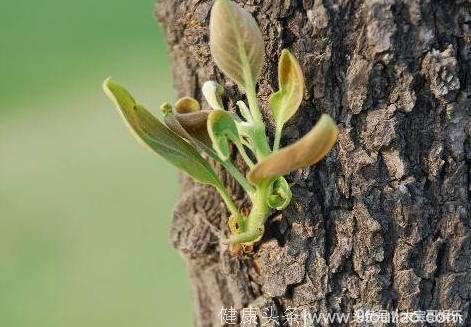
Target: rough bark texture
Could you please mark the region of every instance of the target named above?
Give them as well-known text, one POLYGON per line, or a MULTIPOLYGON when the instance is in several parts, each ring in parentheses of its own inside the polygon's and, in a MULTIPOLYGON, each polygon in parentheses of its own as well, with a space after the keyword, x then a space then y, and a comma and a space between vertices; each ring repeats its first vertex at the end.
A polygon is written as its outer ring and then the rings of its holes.
MULTIPOLYGON (((293 184, 294 201, 287 209, 267 222, 267 233, 252 254, 239 258, 230 256, 227 248, 221 245, 211 225, 226 230, 227 214, 217 193, 183 178, 181 199, 175 210, 170 239, 187 260, 195 299, 195 322, 197 326, 220 326, 220 307, 264 307, 272 305, 280 312, 291 307, 326 313, 352 313, 356 310, 410 310, 447 309, 462 310, 464 323, 471 326, 471 224, 470 220, 471 104, 471 16, 469 3, 463 1, 401 0, 297 0, 236 0, 255 16, 261 27, 266 43, 266 62, 258 83, 259 99, 267 119, 272 121, 265 101, 277 86, 277 61, 282 48, 289 48, 300 61, 306 77, 307 89, 302 107, 286 128, 281 144, 289 144, 310 130, 321 113, 328 113, 337 121, 341 131, 338 143, 326 159, 317 166, 290 175, 287 180, 293 184)), ((169 43, 178 96, 191 95, 201 100, 201 83, 214 78, 226 87, 229 98, 236 100, 243 98, 234 84, 223 76, 211 59, 208 41, 209 12, 213 1, 197 0, 161 0, 156 11, 169 43)), ((246 201, 241 191, 232 180, 223 176, 241 205, 246 201)))

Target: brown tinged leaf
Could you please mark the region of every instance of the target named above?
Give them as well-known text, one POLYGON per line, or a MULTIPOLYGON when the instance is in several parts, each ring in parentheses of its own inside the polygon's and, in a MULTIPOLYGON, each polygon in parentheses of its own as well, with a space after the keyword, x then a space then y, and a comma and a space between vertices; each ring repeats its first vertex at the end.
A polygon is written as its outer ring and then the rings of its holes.
POLYGON ((211 147, 211 145, 201 141, 197 138, 189 134, 182 126, 176 118, 174 113, 171 111, 164 115, 164 121, 166 126, 171 130, 182 138, 186 140, 191 144, 198 150, 207 154, 214 160, 219 161, 220 159, 215 151, 211 147))
POLYGON ((164 122, 167 127, 175 133, 177 134, 184 139, 188 141, 192 139, 191 135, 185 130, 176 118, 174 113, 172 111, 165 113, 164 109, 162 112, 164 112, 164 122))
POLYGON ((273 94, 270 99, 270 106, 272 110, 274 119, 278 129, 281 129, 284 124, 296 113, 303 99, 304 91, 304 78, 303 73, 299 64, 295 57, 286 49, 284 49, 281 54, 278 67, 279 91, 273 94))
POLYGON ((201 106, 197 100, 191 97, 183 97, 178 100, 175 105, 175 111, 178 113, 183 114, 188 113, 197 112, 201 110, 201 106))
POLYGON ((286 175, 298 169, 313 165, 325 157, 326 154, 331 150, 337 139, 338 133, 338 129, 335 123, 329 115, 323 114, 318 122, 309 133, 295 143, 271 154, 262 161, 257 164, 248 174, 248 179, 251 183, 256 184, 265 179, 286 175))
POLYGON ((175 117, 181 125, 188 133, 202 142, 209 145, 211 144, 211 139, 210 141, 209 135, 207 131, 207 123, 208 117, 211 112, 212 111, 206 110, 202 111, 196 112, 195 113, 181 114, 175 113, 175 117))
POLYGON ((188 131, 184 129, 178 120, 176 119, 175 114, 171 106, 167 104, 163 104, 161 109, 164 114, 164 120, 167 127, 182 138, 186 140, 195 147, 194 148, 209 155, 209 157, 221 163, 232 175, 242 186, 247 192, 253 192, 252 186, 247 182, 242 174, 237 171, 229 161, 225 161, 220 158, 216 152, 211 146, 211 140, 207 141, 209 144, 204 142, 188 133, 188 131))
POLYGON ((226 75, 237 83, 241 88, 245 88, 250 84, 255 82, 259 75, 264 59, 264 41, 260 30, 254 18, 246 11, 237 4, 228 0, 216 0, 212 8, 210 23, 210 46, 212 55, 217 65, 226 75))
POLYGON ((176 133, 185 138, 188 139, 188 137, 184 136, 181 129, 193 137, 206 144, 207 145, 211 145, 211 141, 207 129, 207 122, 209 114, 213 111, 209 110, 202 110, 198 102, 193 98, 189 97, 185 97, 178 100, 175 106, 171 111, 166 104, 161 107, 165 117, 170 117, 165 119, 166 125, 176 133), (171 120, 176 120, 179 126, 177 126, 176 122, 171 120), (168 114, 172 111, 172 115, 168 114))

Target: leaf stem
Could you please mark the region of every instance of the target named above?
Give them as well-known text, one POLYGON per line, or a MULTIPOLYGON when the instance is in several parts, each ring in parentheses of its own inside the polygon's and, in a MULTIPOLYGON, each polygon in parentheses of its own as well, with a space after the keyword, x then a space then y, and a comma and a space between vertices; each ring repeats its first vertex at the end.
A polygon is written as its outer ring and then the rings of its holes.
POLYGON ((266 180, 257 186, 252 209, 248 217, 246 226, 242 233, 232 234, 227 243, 234 244, 244 243, 251 244, 258 241, 263 235, 265 222, 270 212, 270 209, 267 203, 267 199, 269 195, 271 180, 266 180))
POLYGON ((246 77, 245 79, 246 81, 245 89, 249 107, 251 113, 255 124, 258 125, 262 124, 263 126, 263 121, 261 113, 259 109, 256 97, 255 83, 253 80, 252 74, 250 73, 250 69, 244 69, 248 72, 245 73, 246 77))
POLYGON ((265 158, 271 151, 268 145, 268 141, 266 135, 265 126, 257 101, 256 97, 255 84, 251 76, 250 70, 245 73, 246 77, 246 84, 245 89, 250 111, 252 115, 253 119, 253 128, 252 141, 255 149, 255 153, 258 160, 265 158))
POLYGON ((255 191, 255 189, 240 172, 230 161, 220 159, 213 149, 208 146, 202 142, 195 139, 192 139, 195 144, 210 157, 220 163, 226 170, 241 186, 248 195, 252 198, 252 196, 255 191))
POLYGON ((275 136, 273 148, 273 152, 275 152, 279 150, 280 142, 281 141, 282 127, 276 126, 275 136))
POLYGON ((258 160, 262 159, 268 155, 271 152, 268 143, 265 130, 265 126, 262 115, 257 103, 256 92, 255 78, 252 73, 251 66, 246 52, 242 49, 239 54, 242 62, 244 81, 245 85, 243 86, 247 97, 249 107, 253 120, 254 129, 253 138, 253 142, 255 149, 255 154, 258 160))
POLYGON ((226 170, 241 186, 244 190, 250 197, 252 199, 255 189, 240 172, 230 161, 224 161, 220 160, 219 162, 221 163, 226 170))
POLYGON ((221 182, 217 187, 216 185, 216 190, 218 191, 226 205, 230 212, 232 216, 239 217, 240 215, 239 211, 237 207, 233 201, 227 190, 221 182))
POLYGON ((267 203, 267 199, 269 195, 271 180, 267 180, 258 185, 256 189, 256 194, 251 212, 250 211, 248 222, 248 228, 249 230, 257 228, 264 225, 265 221, 268 216, 270 209, 267 203))
POLYGON ((255 165, 248 155, 243 144, 241 143, 238 145, 236 145, 238 150, 246 164, 251 168, 255 165))

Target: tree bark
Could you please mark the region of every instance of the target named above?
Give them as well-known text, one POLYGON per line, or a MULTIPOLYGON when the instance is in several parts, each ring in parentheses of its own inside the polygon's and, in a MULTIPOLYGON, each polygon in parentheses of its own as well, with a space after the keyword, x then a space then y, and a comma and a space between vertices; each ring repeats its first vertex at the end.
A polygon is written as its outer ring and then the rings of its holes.
MULTIPOLYGON (((225 231, 228 214, 215 191, 183 178, 181 198, 174 212, 171 241, 186 259, 193 288, 196 326, 221 326, 219 314, 222 308, 273 307, 281 314, 289 308, 320 313, 353 313, 359 309, 376 311, 461 310, 465 325, 471 325, 471 223, 470 219, 471 105, 471 5, 465 1, 413 0, 298 0, 236 0, 258 20, 265 39, 266 58, 261 77, 258 81, 258 95, 272 140, 273 126, 267 103, 268 96, 277 88, 277 61, 282 48, 289 48, 298 59, 306 77, 306 94, 301 108, 285 129, 282 144, 287 145, 308 132, 322 113, 329 113, 338 123, 340 134, 338 143, 326 159, 316 166, 291 174, 287 181, 293 184, 293 202, 287 209, 269 219, 264 237, 250 254, 235 258, 220 242, 213 226, 225 231)), ((190 95, 202 100, 200 87, 204 81, 211 79, 225 85, 229 109, 236 110, 233 101, 244 98, 234 83, 224 77, 212 61, 208 43, 209 14, 213 1, 199 0, 160 0, 155 13, 164 28, 173 61, 173 74, 178 96, 190 95)), ((241 206, 248 203, 239 187, 219 169, 222 177, 241 206)), ((318 323, 326 326, 347 324, 318 323)), ((286 323, 286 317, 279 317, 281 323, 286 323)))

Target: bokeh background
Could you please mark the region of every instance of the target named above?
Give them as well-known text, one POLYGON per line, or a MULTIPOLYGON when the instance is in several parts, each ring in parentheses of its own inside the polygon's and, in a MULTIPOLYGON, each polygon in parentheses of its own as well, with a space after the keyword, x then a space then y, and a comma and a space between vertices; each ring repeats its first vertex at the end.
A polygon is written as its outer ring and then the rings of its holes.
POLYGON ((127 131, 113 107, 100 90, 102 81, 109 76, 127 87, 141 103, 156 112, 161 102, 174 100, 168 55, 163 36, 153 17, 154 0, 83 0, 79 1, 44 0, 40 1, 0 1, 0 325, 5 327, 184 326, 191 326, 191 295, 183 261, 169 243, 168 234, 172 208, 176 201, 178 188, 176 171, 165 162, 137 144, 127 131))

